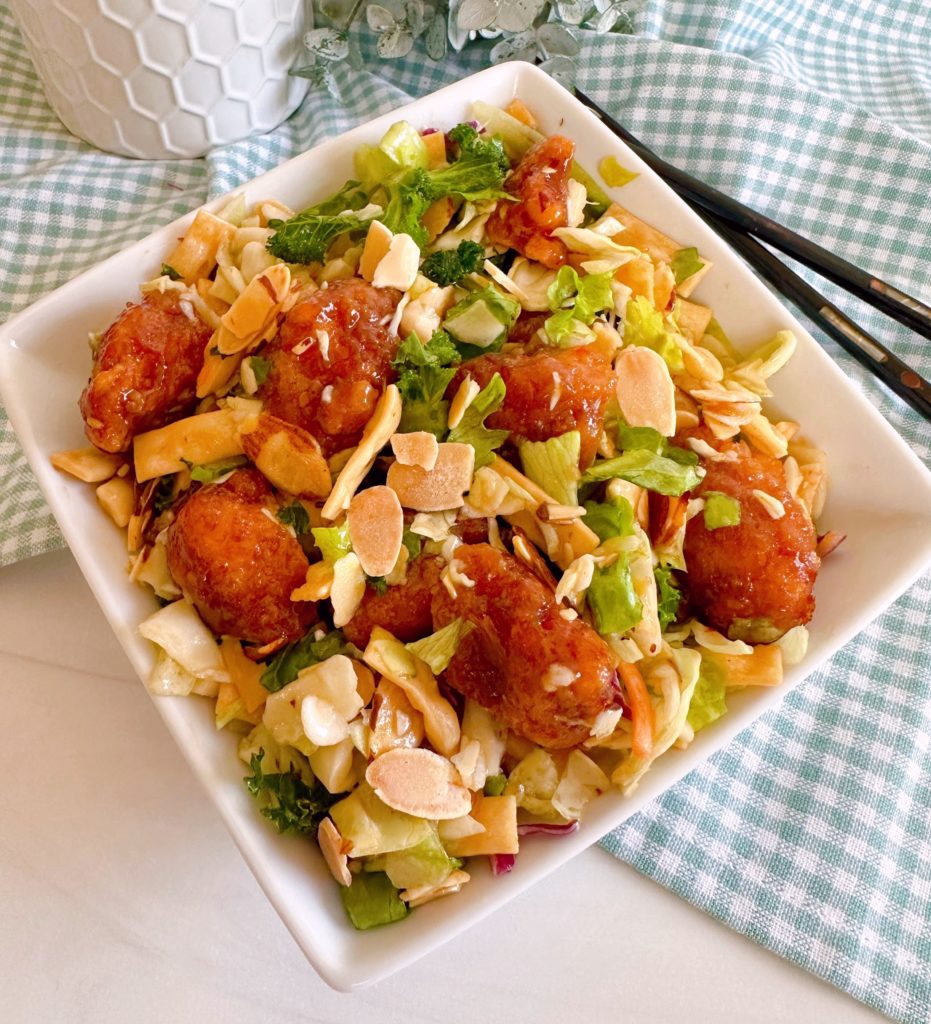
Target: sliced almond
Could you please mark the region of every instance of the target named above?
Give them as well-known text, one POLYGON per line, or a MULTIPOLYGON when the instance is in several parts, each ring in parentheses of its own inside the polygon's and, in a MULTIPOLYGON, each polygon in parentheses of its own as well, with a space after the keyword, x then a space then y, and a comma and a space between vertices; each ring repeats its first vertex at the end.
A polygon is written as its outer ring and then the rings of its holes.
POLYGON ((371 283, 377 266, 387 253, 394 233, 378 220, 371 222, 367 233, 363 250, 359 265, 359 274, 367 281, 371 283))
POLYGON ((421 748, 408 749, 396 748, 383 754, 371 763, 366 772, 366 779, 380 799, 391 808, 422 818, 437 820, 457 818, 469 813, 472 801, 470 793, 461 783, 458 771, 449 760, 431 751, 421 748))
POLYGON ((772 519, 779 519, 785 516, 786 512, 784 505, 781 501, 769 493, 759 489, 752 489, 752 495, 772 519))
POLYGON ((50 461, 54 467, 84 482, 91 483, 100 483, 113 477, 123 464, 124 460, 121 455, 103 452, 93 446, 83 448, 58 452, 52 455, 50 461))
POLYGON ((616 394, 620 411, 629 425, 637 427, 651 427, 667 438, 675 433, 676 425, 675 387, 666 364, 659 354, 644 346, 630 346, 619 353, 615 364, 617 376, 616 394))
POLYGON ((319 823, 317 836, 319 846, 326 862, 334 878, 341 886, 348 887, 352 882, 352 875, 348 867, 348 857, 344 847, 343 839, 331 818, 327 817, 319 823))
POLYGON ((465 412, 480 392, 482 387, 468 374, 460 385, 450 404, 447 425, 452 430, 460 424, 465 412))
POLYGON ((325 560, 311 564, 308 568, 304 585, 291 591, 290 601, 316 601, 323 600, 329 597, 334 578, 333 565, 325 560))
POLYGON ((365 489, 354 496, 347 511, 347 521, 351 544, 366 575, 377 577, 386 576, 394 567, 401 549, 404 528, 403 511, 397 495, 390 487, 381 485, 365 489))
POLYGON ((327 462, 316 439, 300 427, 263 412, 254 423, 248 425, 253 428, 241 434, 242 445, 245 452, 270 483, 278 489, 298 497, 326 497, 332 488, 332 480, 327 462))
POLYGON ((336 628, 340 628, 349 622, 358 609, 364 595, 366 585, 365 576, 358 557, 353 551, 338 560, 334 565, 334 577, 330 593, 333 610, 333 623, 336 628))
POLYGON ((402 409, 400 394, 396 385, 390 384, 379 400, 372 416, 365 428, 359 444, 345 463, 321 512, 325 519, 333 520, 347 508, 359 485, 370 469, 378 453, 396 431, 400 421, 402 409))
POLYGON ((387 485, 396 492, 402 506, 421 512, 438 511, 461 507, 465 500, 465 493, 470 485, 474 468, 475 451, 471 445, 457 442, 439 444, 437 458, 433 469, 428 471, 417 465, 404 465, 399 462, 393 463, 387 472, 387 485))
POLYGON ((134 486, 126 477, 115 477, 97 487, 96 494, 98 502, 119 529, 125 528, 128 524, 134 510, 135 501, 134 486))
POLYGON ((391 446, 398 464, 409 466, 418 466, 427 471, 433 470, 436 464, 439 450, 437 439, 432 433, 424 431, 417 431, 408 433, 395 433, 390 440, 391 446))
POLYGON ((400 233, 391 238, 387 252, 378 263, 373 274, 372 283, 375 287, 393 287, 405 292, 412 286, 417 277, 420 260, 420 249, 409 234, 400 233))

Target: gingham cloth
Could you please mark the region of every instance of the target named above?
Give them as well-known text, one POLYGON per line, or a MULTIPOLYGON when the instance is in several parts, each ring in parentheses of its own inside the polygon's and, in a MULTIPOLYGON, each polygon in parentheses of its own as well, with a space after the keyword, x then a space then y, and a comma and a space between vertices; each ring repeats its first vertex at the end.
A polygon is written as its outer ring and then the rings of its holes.
MULTIPOLYGON (((931 658, 931 581, 924 579, 822 670, 720 753, 604 841, 605 848, 717 918, 899 1021, 931 1021, 931 658)), ((577 83, 670 161, 928 301, 931 254, 931 75, 927 61, 931 16, 927 0, 702 0, 651 0, 633 13, 636 36, 587 37, 577 83)), ((339 73, 342 103, 317 93, 277 132, 219 150, 203 161, 141 163, 104 155, 68 136, 47 108, 8 12, 0 6, 0 317, 6 317, 130 241, 328 136, 485 66, 488 46, 478 45, 437 65, 416 53, 404 61, 381 65, 371 53, 365 74, 339 73)), ((62 543, 0 410, 0 564, 48 550, 62 543)), ((927 463, 931 454, 931 428, 826 339, 827 349, 927 463)), ((824 283, 821 288, 925 375, 931 377, 931 353, 920 341, 824 283)))

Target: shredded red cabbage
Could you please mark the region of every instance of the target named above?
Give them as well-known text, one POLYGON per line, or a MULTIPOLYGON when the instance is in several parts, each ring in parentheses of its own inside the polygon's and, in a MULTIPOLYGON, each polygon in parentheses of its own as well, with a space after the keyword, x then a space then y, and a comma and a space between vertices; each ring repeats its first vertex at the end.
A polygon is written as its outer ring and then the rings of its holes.
POLYGON ((493 874, 497 876, 505 874, 512 870, 516 861, 516 855, 510 854, 490 854, 489 859, 493 874))
POLYGON ((571 834, 578 830, 579 826, 578 820, 574 820, 566 823, 528 823, 518 825, 518 836, 524 836, 538 834, 554 836, 563 836, 571 834))

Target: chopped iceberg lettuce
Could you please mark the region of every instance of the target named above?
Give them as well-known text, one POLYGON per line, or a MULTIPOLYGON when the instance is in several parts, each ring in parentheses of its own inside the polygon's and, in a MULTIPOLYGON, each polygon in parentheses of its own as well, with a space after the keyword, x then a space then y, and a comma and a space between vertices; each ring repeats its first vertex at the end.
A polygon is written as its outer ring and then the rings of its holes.
POLYGON ((407 916, 409 912, 407 905, 400 899, 398 890, 384 873, 362 872, 353 876, 352 884, 348 887, 340 886, 340 892, 344 908, 353 926, 358 930, 366 930, 395 922, 407 916))
POLYGON ((521 443, 519 449, 524 473, 551 497, 561 504, 576 505, 578 501, 579 464, 581 448, 581 434, 576 430, 542 441, 521 443))

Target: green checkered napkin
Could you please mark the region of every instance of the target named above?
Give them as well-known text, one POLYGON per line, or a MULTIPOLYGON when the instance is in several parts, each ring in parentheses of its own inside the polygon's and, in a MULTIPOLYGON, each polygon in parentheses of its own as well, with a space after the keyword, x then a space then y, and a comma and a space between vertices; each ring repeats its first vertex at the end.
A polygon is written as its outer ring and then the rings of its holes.
MULTIPOLYGON (((603 842, 609 851, 734 928, 902 1022, 931 1020, 931 733, 931 581, 925 579, 818 673, 720 753, 603 842)), ((927 59, 931 12, 926 0, 805 0, 649 0, 634 14, 635 37, 588 37, 578 84, 667 159, 916 295, 929 299, 927 268, 931 265, 931 83, 927 59)), ((354 77, 340 71, 343 104, 317 93, 277 132, 217 151, 204 161, 141 163, 99 154, 66 134, 46 106, 8 12, 0 6, 0 200, 5 213, 0 234, 0 317, 6 317, 135 238, 330 135, 485 66, 488 47, 478 46, 437 66, 415 54, 354 77)), ((0 410, 0 564, 53 548, 61 543, 0 410)), ((828 340, 827 349, 927 463, 931 460, 931 429, 828 340)), ((931 355, 923 343, 825 283, 818 286, 928 377, 931 355)))

